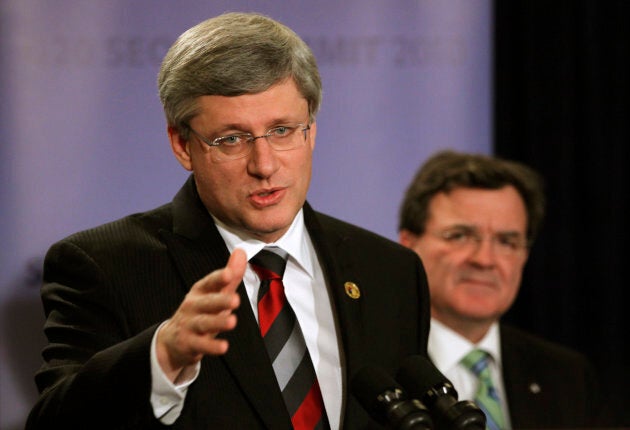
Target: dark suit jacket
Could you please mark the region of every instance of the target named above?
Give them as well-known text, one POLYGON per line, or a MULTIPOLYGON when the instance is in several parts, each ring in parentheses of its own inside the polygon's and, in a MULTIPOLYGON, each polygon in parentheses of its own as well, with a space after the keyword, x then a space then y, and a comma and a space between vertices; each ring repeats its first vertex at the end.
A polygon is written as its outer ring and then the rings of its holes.
MULTIPOLYGON (((42 298, 47 319, 44 329, 50 344, 42 351, 45 363, 35 377, 41 396, 30 415, 26 428, 139 429, 163 427, 153 416, 149 400, 151 387, 150 364, 150 342, 158 325, 172 315, 194 282, 227 263, 228 251, 209 215, 199 199, 193 182, 190 178, 171 203, 151 211, 131 216, 69 237, 52 246, 45 259, 42 298)), ((313 211, 307 203, 304 208, 305 223, 322 264, 333 301, 332 306, 340 335, 339 344, 345 372, 343 414, 344 429, 378 428, 348 392, 349 381, 354 373, 366 364, 376 365, 394 373, 404 357, 413 354, 425 355, 429 323, 429 300, 425 275, 420 261, 415 253, 372 233, 313 211), (347 280, 357 284, 361 292, 360 298, 354 300, 345 293, 344 284, 347 280)), ((242 304, 237 311, 238 323, 236 329, 224 335, 230 342, 229 353, 220 357, 203 357, 199 378, 189 387, 182 413, 172 429, 290 429, 290 422, 254 317, 241 284, 242 304)))
POLYGON ((609 424, 605 405, 600 397, 600 391, 594 369, 582 354, 501 323, 500 330, 504 381, 513 429, 537 429, 560 428, 568 429, 587 428, 603 428, 609 424))

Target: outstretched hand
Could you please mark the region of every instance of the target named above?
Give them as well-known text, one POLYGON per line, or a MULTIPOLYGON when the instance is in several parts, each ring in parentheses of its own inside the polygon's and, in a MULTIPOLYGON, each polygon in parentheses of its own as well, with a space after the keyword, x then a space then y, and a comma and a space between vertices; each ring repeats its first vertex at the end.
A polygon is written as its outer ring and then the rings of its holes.
POLYGON ((235 292, 244 275, 247 264, 247 257, 243 250, 235 249, 224 268, 214 271, 194 284, 175 313, 160 329, 157 339, 157 356, 160 366, 170 380, 174 381, 184 367, 197 363, 205 355, 221 355, 226 353, 229 347, 228 341, 217 337, 219 333, 231 330, 237 325, 237 319, 233 312, 240 305, 240 296, 235 292))

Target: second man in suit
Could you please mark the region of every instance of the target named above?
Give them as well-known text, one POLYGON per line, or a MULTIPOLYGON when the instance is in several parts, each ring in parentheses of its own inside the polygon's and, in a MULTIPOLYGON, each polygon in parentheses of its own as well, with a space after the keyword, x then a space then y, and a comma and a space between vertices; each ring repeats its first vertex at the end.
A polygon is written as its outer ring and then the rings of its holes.
POLYGON ((399 231, 400 243, 416 251, 422 258, 429 281, 432 317, 428 351, 435 364, 453 383, 462 399, 475 399, 485 411, 490 429, 529 428, 593 428, 600 425, 601 404, 593 369, 583 355, 501 323, 501 318, 517 297, 529 249, 537 234, 544 216, 545 200, 541 178, 535 171, 522 164, 489 156, 443 151, 432 156, 421 166, 407 190, 400 210, 399 231))

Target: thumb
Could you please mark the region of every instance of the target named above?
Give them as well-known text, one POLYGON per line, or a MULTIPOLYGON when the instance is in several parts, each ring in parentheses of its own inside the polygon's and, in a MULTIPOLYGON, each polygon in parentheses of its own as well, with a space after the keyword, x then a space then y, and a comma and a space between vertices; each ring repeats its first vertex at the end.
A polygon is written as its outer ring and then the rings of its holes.
POLYGON ((226 266, 224 275, 227 279, 228 283, 224 290, 225 291, 235 291, 240 283, 243 277, 248 263, 245 251, 237 247, 230 256, 226 266))

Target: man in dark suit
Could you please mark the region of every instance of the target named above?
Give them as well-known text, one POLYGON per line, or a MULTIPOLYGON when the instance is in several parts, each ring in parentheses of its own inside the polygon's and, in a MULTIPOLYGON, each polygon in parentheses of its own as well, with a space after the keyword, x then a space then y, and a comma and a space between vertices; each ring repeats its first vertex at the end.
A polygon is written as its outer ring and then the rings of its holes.
POLYGON ((42 395, 29 416, 27 428, 136 429, 159 428, 198 429, 380 428, 347 392, 353 375, 365 365, 379 366, 393 374, 407 355, 426 354, 429 318, 428 287, 419 257, 408 249, 362 229, 314 211, 306 201, 317 128, 315 120, 321 101, 321 84, 313 53, 295 33, 272 19, 255 14, 228 13, 206 21, 185 32, 168 51, 160 70, 158 82, 173 153, 183 167, 193 173, 170 204, 73 235, 51 246, 45 261, 42 297, 47 318, 45 330, 49 343, 43 352, 45 362, 35 378, 42 395), (275 372, 285 371, 285 361, 272 361, 259 327, 258 294, 263 276, 248 261, 263 249, 289 255, 283 278, 284 294, 298 321, 292 328, 307 349, 300 363, 311 363, 317 378, 307 398, 324 404, 315 422, 302 427, 289 412, 275 372))
POLYGON ((488 424, 496 424, 496 428, 591 428, 601 425, 602 404, 599 398, 597 382, 590 364, 583 355, 501 323, 500 318, 509 309, 516 297, 529 248, 537 234, 544 215, 545 201, 541 179, 537 173, 522 164, 488 156, 444 151, 429 158, 420 168, 408 188, 401 207, 399 227, 399 241, 420 255, 425 266, 430 287, 432 320, 428 349, 429 355, 439 369, 451 380, 463 399, 477 399, 488 416, 488 424), (476 373, 481 374, 483 368, 489 370, 492 400, 480 399, 478 391, 485 382, 476 373), (467 356, 480 358, 474 363, 467 356))

